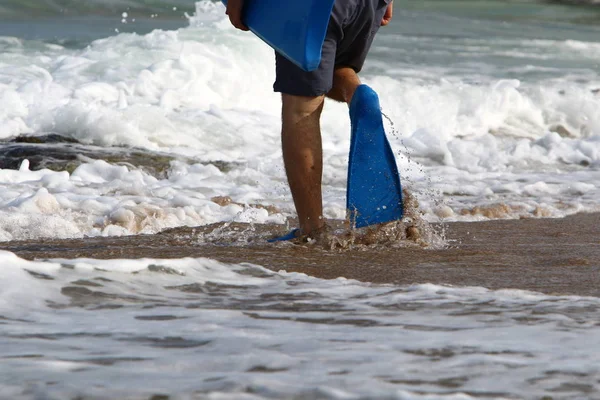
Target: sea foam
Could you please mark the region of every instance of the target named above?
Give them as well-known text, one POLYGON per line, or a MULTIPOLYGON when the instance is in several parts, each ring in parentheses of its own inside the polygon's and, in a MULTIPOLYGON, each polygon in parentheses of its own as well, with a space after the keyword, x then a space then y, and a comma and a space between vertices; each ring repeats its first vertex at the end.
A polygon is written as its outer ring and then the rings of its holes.
MULTIPOLYGON (((130 166, 115 166, 101 160, 86 162, 73 172, 30 171, 25 161, 20 171, 1 170, 2 193, 0 235, 4 240, 43 237, 79 237, 87 235, 153 233, 168 227, 213 223, 239 217, 248 222, 283 222, 294 210, 288 191, 280 153, 280 98, 271 90, 274 77, 274 54, 261 40, 231 27, 220 3, 199 2, 189 27, 174 31, 155 31, 145 35, 120 34, 94 41, 82 50, 17 39, 2 39, 6 50, 0 56, 0 139, 54 132, 86 145, 131 147, 194 159, 191 166, 175 160, 166 177, 156 177, 130 166), (227 195, 237 204, 275 206, 282 212, 268 215, 256 207, 248 213, 239 205, 218 206, 210 198, 227 195), (43 215, 63 221, 61 230, 29 216, 43 215), (214 167, 218 163, 228 163, 226 172, 214 167)), ((494 217, 511 218, 539 215, 560 217, 578 211, 597 211, 600 157, 599 76, 586 69, 569 68, 551 70, 534 79, 499 78, 495 51, 511 46, 524 50, 513 64, 524 71, 533 60, 523 58, 529 52, 561 48, 561 61, 587 50, 586 58, 598 44, 581 40, 545 40, 505 38, 462 38, 445 40, 447 46, 477 47, 480 61, 477 76, 469 63, 420 65, 409 63, 411 48, 433 57, 439 44, 428 37, 401 35, 382 29, 362 75, 364 82, 374 87, 380 95, 383 111, 392 123, 387 123, 388 135, 397 159, 405 187, 417 196, 426 219, 436 220, 441 214, 451 219, 490 218, 473 212, 477 207, 496 207, 507 211, 494 217)), ((344 218, 350 124, 346 106, 328 101, 322 119, 324 158, 324 208, 326 218, 344 218)))

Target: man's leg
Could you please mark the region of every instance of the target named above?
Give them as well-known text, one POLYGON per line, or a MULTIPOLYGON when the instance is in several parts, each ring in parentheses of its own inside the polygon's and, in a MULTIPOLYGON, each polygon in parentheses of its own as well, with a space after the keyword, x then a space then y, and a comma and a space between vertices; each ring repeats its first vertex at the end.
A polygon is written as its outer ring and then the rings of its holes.
POLYGON ((325 224, 322 209, 322 191, 321 187, 323 163, 322 158, 322 146, 320 126, 320 117, 324 102, 324 96, 308 97, 282 94, 282 143, 284 163, 289 184, 303 234, 308 235, 322 228, 325 224))
POLYGON ((349 104, 356 89, 361 83, 357 74, 352 67, 337 67, 334 72, 333 83, 332 89, 327 93, 327 97, 337 101, 349 104))
MULTIPOLYGON (((324 103, 324 96, 308 97, 282 94, 282 142, 284 163, 289 184, 297 213, 302 233, 308 235, 322 228, 325 224, 322 213, 322 143, 320 127, 320 118, 324 103)), ((361 84, 358 76, 352 68, 342 67, 335 70, 333 80, 333 86, 327 96, 337 101, 350 103, 355 90, 361 84)))

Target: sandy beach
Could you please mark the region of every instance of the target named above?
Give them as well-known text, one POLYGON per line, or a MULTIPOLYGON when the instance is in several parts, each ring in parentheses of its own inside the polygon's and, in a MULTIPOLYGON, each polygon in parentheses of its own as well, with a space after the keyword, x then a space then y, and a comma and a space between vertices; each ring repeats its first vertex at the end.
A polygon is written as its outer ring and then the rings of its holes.
POLYGON ((153 235, 65 240, 24 241, 3 243, 0 248, 13 252, 24 259, 81 258, 112 259, 206 257, 229 263, 254 263, 276 271, 298 272, 321 278, 332 279, 340 277, 373 283, 406 284, 430 283, 460 286, 480 286, 492 289, 512 288, 564 295, 600 296, 600 214, 578 214, 561 219, 539 219, 499 220, 480 222, 458 222, 446 224, 447 247, 435 250, 417 247, 393 248, 370 247, 340 251, 327 251, 307 245, 227 245, 223 243, 199 244, 194 238, 200 228, 180 228, 153 235))

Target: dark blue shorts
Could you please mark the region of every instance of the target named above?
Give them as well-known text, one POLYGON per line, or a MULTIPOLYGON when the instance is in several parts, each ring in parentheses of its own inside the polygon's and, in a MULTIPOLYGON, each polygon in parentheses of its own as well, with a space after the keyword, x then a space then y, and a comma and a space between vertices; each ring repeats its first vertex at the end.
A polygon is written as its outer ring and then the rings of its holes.
POLYGON ((391 0, 336 0, 330 19, 326 36, 323 46, 321 63, 316 70, 309 72, 303 70, 282 56, 276 53, 276 80, 274 84, 274 91, 297 96, 319 96, 327 93, 332 89, 334 69, 341 67, 352 67, 357 73, 361 70, 376 33, 379 28, 387 7, 391 0))

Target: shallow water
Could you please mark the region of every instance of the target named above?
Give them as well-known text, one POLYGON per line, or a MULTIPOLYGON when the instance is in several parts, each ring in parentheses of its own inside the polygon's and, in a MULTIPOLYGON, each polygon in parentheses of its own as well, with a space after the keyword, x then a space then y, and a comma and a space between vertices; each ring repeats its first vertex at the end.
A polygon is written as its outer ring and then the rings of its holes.
POLYGON ((275 226, 232 224, 170 230, 159 235, 72 240, 13 242, 2 247, 0 276, 0 340, 6 373, 0 378, 0 396, 17 399, 44 398, 136 399, 165 398, 179 399, 212 398, 433 399, 594 398, 600 393, 598 361, 600 249, 597 226, 600 213, 563 218, 447 224, 444 248, 428 249, 415 242, 394 247, 375 244, 332 250, 312 244, 267 244, 264 240, 275 226))
POLYGON ((19 285, 3 293, 2 319, 3 367, 1 394, 7 398, 118 398, 145 399, 164 394, 176 399, 193 398, 444 398, 592 398, 598 394, 598 352, 589 350, 598 348, 600 304, 597 298, 549 296, 516 290, 493 291, 475 287, 454 288, 430 284, 404 286, 367 284, 344 279, 322 280, 297 273, 273 272, 252 264, 225 264, 210 259, 140 260, 57 260, 50 262, 27 262, 3 252, 3 275, 19 285))

